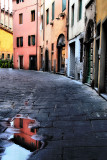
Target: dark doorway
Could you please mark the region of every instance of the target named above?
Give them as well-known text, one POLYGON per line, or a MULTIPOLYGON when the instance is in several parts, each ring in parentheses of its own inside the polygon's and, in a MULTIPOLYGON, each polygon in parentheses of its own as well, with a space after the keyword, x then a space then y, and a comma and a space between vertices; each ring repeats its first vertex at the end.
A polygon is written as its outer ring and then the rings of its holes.
POLYGON ((37 56, 35 56, 31 55, 30 57, 29 55, 29 69, 32 70, 37 70, 37 56))
POLYGON ((48 65, 49 58, 49 54, 47 49, 45 52, 45 71, 48 71, 49 63, 48 65))
POLYGON ((90 83, 91 77, 91 48, 89 43, 87 50, 88 48, 87 53, 87 83, 90 83))
POLYGON ((70 76, 74 78, 75 78, 75 43, 74 41, 71 45, 70 43, 70 76))
POLYGON ((23 69, 23 56, 19 56, 19 68, 22 69, 23 69))
POLYGON ((58 54, 58 72, 63 73, 65 72, 65 38, 63 34, 61 34, 58 38, 57 42, 58 54))

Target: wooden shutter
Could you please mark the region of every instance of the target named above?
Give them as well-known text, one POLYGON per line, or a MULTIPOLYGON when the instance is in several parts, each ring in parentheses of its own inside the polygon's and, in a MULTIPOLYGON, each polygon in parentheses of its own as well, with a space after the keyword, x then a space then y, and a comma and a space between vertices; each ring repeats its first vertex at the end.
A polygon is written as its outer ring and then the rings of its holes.
POLYGON ((32 35, 32 44, 34 47, 35 43, 35 35, 32 35))
POLYGON ((19 38, 17 36, 17 47, 19 47, 19 38))
POLYGON ((82 17, 82 0, 79 0, 79 21, 82 17))
POLYGON ((31 36, 28 36, 28 46, 31 46, 31 36))
POLYGON ((55 7, 55 2, 53 2, 52 5, 52 20, 54 20, 55 7))

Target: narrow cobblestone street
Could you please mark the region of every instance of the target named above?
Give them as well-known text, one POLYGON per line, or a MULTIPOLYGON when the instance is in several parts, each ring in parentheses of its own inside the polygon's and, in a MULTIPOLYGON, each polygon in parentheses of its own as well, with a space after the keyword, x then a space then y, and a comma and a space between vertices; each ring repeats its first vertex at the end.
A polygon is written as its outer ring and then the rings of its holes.
MULTIPOLYGON (((63 76, 44 72, 28 71, 20 70, 4 69, 0 69, 0 119, 7 118, 7 117, 11 118, 18 114, 22 114, 29 117, 37 119, 40 123, 40 127, 37 134, 43 135, 44 134, 53 138, 46 140, 47 144, 46 144, 45 148, 33 154, 29 158, 29 160, 107 160, 107 102, 97 94, 94 90, 87 86, 79 82, 75 81, 63 76), (25 101, 29 102, 27 106, 25 106, 25 101)), ((1 125, 0 128, 1 133, 5 130, 1 125)), ((3 147, 2 143, 0 143, 0 147, 3 147)))

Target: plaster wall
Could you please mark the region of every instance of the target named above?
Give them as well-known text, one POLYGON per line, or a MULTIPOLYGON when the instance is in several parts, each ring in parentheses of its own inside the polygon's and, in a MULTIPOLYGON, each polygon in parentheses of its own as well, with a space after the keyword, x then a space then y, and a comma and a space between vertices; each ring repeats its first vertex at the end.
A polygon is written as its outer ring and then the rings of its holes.
POLYGON ((69 15, 69 40, 73 39, 74 38, 78 35, 84 31, 85 27, 85 7, 89 0, 83 0, 82 3, 82 17, 80 21, 79 18, 79 0, 70 0, 69 15), (73 27, 71 23, 72 21, 72 7, 74 3, 74 24, 73 27))

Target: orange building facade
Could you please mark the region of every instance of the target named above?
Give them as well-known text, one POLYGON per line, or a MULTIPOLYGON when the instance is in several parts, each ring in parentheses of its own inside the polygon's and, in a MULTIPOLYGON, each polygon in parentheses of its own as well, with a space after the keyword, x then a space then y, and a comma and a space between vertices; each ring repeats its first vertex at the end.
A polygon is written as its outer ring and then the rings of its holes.
POLYGON ((46 0, 41 0, 41 16, 40 35, 41 39, 40 41, 40 45, 39 50, 40 48, 39 55, 39 62, 40 66, 39 67, 45 71, 53 71, 54 73, 58 72, 63 73, 65 74, 67 69, 67 64, 68 50, 67 34, 67 30, 68 12, 68 0, 60 0, 62 1, 54 0, 50 0, 52 1, 46 0))

